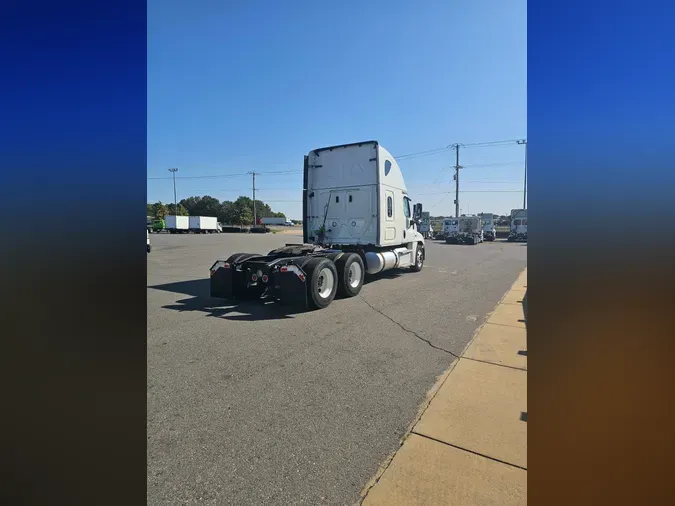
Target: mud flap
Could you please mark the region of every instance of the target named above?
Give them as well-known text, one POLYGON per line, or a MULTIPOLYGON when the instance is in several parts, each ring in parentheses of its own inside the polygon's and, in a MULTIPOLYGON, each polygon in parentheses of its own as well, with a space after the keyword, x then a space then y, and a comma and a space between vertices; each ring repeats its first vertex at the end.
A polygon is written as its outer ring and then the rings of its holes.
POLYGON ((294 272, 289 271, 287 272, 280 272, 276 273, 275 278, 277 282, 279 297, 280 304, 301 308, 303 309, 307 308, 307 290, 306 283, 294 272))
POLYGON ((233 288, 232 269, 220 267, 211 272, 210 281, 210 296, 216 298, 231 299, 233 295, 233 288))

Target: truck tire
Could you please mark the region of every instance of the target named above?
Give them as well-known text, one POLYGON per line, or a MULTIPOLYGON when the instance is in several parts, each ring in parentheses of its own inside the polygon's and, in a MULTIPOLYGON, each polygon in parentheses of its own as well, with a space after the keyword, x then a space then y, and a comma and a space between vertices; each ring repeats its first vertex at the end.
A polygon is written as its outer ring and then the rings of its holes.
POLYGON ((424 247, 420 244, 417 249, 415 256, 415 262, 410 269, 414 272, 418 272, 421 271, 423 267, 425 254, 424 247))
POLYGON ((338 258, 335 264, 338 275, 338 286, 337 293, 343 297, 355 297, 360 291, 364 282, 365 270, 362 258, 356 253, 347 253, 338 258))
POLYGON ((314 309, 322 309, 328 306, 334 300, 338 286, 338 273, 335 264, 329 259, 322 257, 313 257, 304 265, 304 269, 307 275, 307 290, 309 306, 314 309))

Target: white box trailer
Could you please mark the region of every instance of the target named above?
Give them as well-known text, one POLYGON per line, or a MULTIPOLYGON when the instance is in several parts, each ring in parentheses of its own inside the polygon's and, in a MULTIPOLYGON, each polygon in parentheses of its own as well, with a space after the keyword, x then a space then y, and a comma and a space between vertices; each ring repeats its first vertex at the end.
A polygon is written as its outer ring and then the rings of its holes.
POLYGON ((189 229, 194 233, 217 233, 219 230, 217 219, 216 217, 198 216, 189 216, 189 229))
POLYGON ((189 232, 189 216, 184 216, 166 215, 165 220, 166 229, 171 233, 185 233, 189 232))
POLYGON ((261 219, 262 226, 263 225, 287 225, 287 221, 289 221, 284 217, 266 217, 261 219))
POLYGON ((411 205, 401 170, 393 156, 374 140, 313 150, 305 157, 303 195, 303 244, 289 244, 265 254, 238 253, 214 263, 210 270, 210 295, 215 298, 234 299, 269 298, 285 304, 314 308, 323 308, 329 305, 337 294, 347 297, 355 297, 362 288, 365 275, 373 275, 393 268, 407 268, 414 272, 422 271, 425 255, 424 238, 417 229, 422 213, 422 204, 411 205))

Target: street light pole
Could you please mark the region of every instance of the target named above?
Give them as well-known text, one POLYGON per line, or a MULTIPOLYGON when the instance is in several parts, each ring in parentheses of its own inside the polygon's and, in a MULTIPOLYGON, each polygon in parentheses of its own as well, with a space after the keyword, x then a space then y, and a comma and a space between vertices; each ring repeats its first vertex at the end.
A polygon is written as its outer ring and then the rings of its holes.
POLYGON ((174 215, 178 215, 177 203, 176 192, 176 178, 175 174, 178 170, 178 168, 170 168, 169 171, 172 172, 173 176, 174 197, 174 215))
POLYGON ((523 201, 523 209, 526 209, 526 202, 527 180, 527 140, 525 139, 521 139, 523 140, 518 140, 517 143, 525 146, 524 172, 524 180, 523 201))

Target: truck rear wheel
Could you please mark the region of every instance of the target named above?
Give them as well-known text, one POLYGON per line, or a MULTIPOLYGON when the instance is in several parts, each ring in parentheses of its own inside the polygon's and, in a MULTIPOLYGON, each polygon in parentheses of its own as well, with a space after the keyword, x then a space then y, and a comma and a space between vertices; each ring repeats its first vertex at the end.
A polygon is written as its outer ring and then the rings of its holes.
POLYGON ((311 308, 318 309, 322 309, 328 306, 334 300, 338 286, 338 274, 335 264, 329 259, 322 257, 311 258, 304 267, 307 274, 307 281, 308 301, 311 308))
POLYGON ((335 263, 338 274, 338 288, 337 292, 340 296, 347 297, 354 297, 359 293, 363 285, 365 273, 364 263, 360 256, 356 253, 346 253, 339 258, 335 263))

